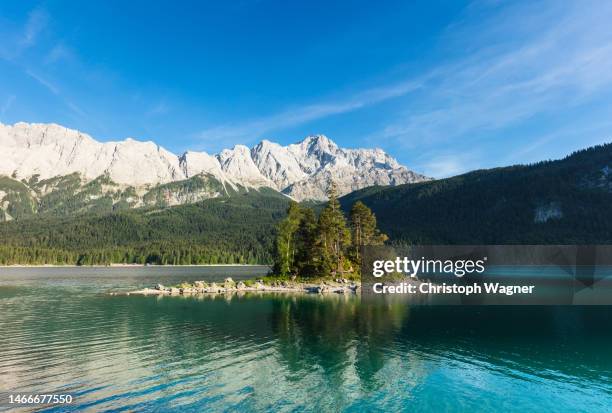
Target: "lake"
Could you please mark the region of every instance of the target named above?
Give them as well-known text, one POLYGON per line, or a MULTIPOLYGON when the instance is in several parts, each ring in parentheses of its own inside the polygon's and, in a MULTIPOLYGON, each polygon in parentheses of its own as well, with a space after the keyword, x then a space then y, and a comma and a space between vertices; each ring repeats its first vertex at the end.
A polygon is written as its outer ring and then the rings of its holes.
POLYGON ((141 267, 129 268, 0 268, 0 410, 9 410, 8 393, 31 394, 70 394, 75 398, 73 404, 40 411, 315 411, 550 412, 612 412, 612 307, 411 307, 402 303, 384 305, 362 302, 358 296, 260 295, 201 297, 168 297, 112 296, 108 294, 164 283, 232 278, 242 279, 266 274, 267 267, 141 267))

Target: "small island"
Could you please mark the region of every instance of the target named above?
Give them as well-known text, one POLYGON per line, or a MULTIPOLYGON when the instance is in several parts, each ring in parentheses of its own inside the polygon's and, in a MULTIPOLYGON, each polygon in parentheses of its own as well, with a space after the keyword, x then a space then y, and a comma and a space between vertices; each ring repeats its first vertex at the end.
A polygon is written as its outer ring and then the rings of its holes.
POLYGON ((329 200, 318 216, 313 208, 291 202, 287 211, 287 215, 278 226, 274 253, 275 261, 270 275, 260 279, 235 282, 232 278, 227 278, 222 282, 214 282, 198 281, 167 287, 161 284, 128 293, 143 295, 187 295, 247 292, 327 293, 356 294, 360 288, 361 248, 366 245, 381 245, 389 238, 377 228, 376 218, 370 209, 358 200, 351 209, 348 222, 342 211, 337 195, 337 187, 332 181, 327 195, 329 200))

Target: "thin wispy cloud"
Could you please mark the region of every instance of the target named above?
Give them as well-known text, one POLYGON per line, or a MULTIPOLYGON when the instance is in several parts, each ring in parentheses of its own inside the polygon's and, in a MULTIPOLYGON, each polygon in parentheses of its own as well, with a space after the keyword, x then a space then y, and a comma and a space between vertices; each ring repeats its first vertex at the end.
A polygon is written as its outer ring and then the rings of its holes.
POLYGON ((151 117, 159 116, 167 114, 170 110, 170 107, 166 102, 162 101, 151 107, 146 113, 146 116, 151 117))
POLYGON ((80 116, 83 117, 87 116, 87 114, 76 104, 71 101, 67 100, 65 100, 65 103, 66 105, 71 111, 80 116))
POLYGON ((63 96, 58 86, 52 82, 38 74, 34 72, 30 69, 26 69, 26 73, 32 78, 54 95, 58 97, 70 111, 77 115, 81 117, 85 117, 86 113, 76 104, 74 102, 63 96))
POLYGON ((204 130, 196 134, 197 139, 206 142, 249 142, 267 133, 285 128, 292 127, 316 120, 353 111, 370 106, 405 95, 416 90, 422 86, 423 79, 412 79, 383 87, 376 87, 357 92, 350 96, 289 109, 278 113, 244 122, 218 126, 204 130))
POLYGON ((26 69, 26 74, 35 80, 53 94, 56 95, 60 95, 60 88, 50 81, 44 78, 30 69, 26 69))
POLYGON ((75 60, 74 54, 71 49, 64 44, 63 43, 59 43, 52 48, 46 55, 43 62, 47 65, 53 64, 64 61, 69 60, 75 60))
POLYGON ((5 100, 0 107, 0 117, 3 117, 12 106, 17 96, 13 95, 9 95, 5 100))
POLYGON ((29 13, 29 15, 20 44, 24 47, 29 47, 35 44, 36 40, 40 33, 44 30, 47 25, 48 21, 48 16, 46 12, 41 9, 35 9, 29 13))
POLYGON ((414 165, 419 170, 426 171, 427 175, 439 178, 443 178, 453 176, 461 173, 465 171, 465 164, 473 164, 476 158, 475 154, 470 152, 463 152, 465 153, 445 154, 438 154, 430 153, 423 158, 430 158, 420 164, 414 165))
POLYGON ((54 83, 36 73, 30 69, 25 69, 28 76, 35 80, 46 89, 54 95, 58 97, 70 111, 77 115, 81 117, 87 116, 84 110, 79 106, 69 99, 63 96, 59 87, 54 83))
MULTIPOLYGON (((504 164, 527 163, 543 160, 540 154, 541 149, 547 145, 552 144, 556 142, 571 141, 575 142, 573 150, 578 150, 591 145, 595 145, 599 143, 603 140, 612 141, 612 120, 610 120, 611 113, 606 119, 602 119, 596 122, 590 122, 587 124, 579 124, 557 130, 551 133, 547 133, 537 137, 529 143, 507 154, 504 160, 504 164)), ((559 156, 567 155, 567 151, 564 150, 559 156)))
POLYGON ((43 9, 38 8, 31 11, 28 15, 26 23, 22 26, 11 26, 7 24, 4 28, 0 29, 0 34, 2 37, 2 42, 0 42, 0 58, 12 62, 19 58, 29 49, 35 46, 41 34, 47 26, 49 18, 47 14, 43 9))

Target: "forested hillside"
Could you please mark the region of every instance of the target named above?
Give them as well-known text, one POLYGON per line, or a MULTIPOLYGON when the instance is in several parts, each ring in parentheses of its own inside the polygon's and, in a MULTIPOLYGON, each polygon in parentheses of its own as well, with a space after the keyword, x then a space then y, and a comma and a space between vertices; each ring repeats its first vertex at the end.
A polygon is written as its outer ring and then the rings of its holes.
POLYGON ((193 204, 162 209, 148 208, 121 211, 109 214, 62 217, 45 216, 0 224, 0 264, 82 264, 134 263, 171 264, 237 263, 271 263, 274 240, 277 222, 285 216, 289 199, 273 191, 261 190, 225 198, 212 199, 193 204))
POLYGON ((354 202, 360 200, 375 212, 380 227, 393 241, 428 244, 567 244, 612 243, 612 144, 605 144, 577 152, 562 160, 541 162, 536 164, 474 171, 460 176, 428 182, 392 187, 373 187, 354 192, 340 199, 346 212, 354 202))

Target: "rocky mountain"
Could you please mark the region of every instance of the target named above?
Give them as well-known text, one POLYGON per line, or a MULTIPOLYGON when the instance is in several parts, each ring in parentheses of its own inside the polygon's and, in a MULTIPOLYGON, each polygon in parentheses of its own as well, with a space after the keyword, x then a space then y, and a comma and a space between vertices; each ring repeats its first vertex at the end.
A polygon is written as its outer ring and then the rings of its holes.
POLYGON ((62 189, 62 198, 76 197, 85 202, 84 193, 92 201, 131 206, 147 205, 151 202, 174 205, 267 187, 283 193, 296 200, 323 200, 330 181, 335 180, 341 195, 362 188, 374 185, 395 185, 422 181, 429 179, 409 170, 380 149, 343 149, 323 135, 310 136, 298 143, 284 146, 265 140, 252 148, 240 144, 213 155, 203 152, 188 151, 178 156, 150 141, 144 142, 129 138, 118 142, 98 142, 87 134, 54 124, 36 124, 20 123, 5 125, 0 123, 0 153, 4 154, 0 168, 0 207, 6 212, 17 197, 29 198, 35 210, 40 207, 42 199, 62 189))

